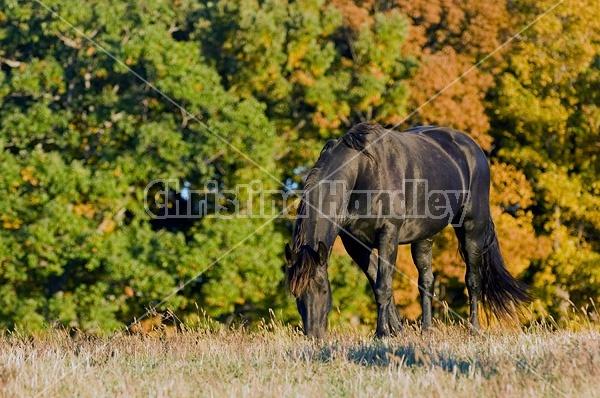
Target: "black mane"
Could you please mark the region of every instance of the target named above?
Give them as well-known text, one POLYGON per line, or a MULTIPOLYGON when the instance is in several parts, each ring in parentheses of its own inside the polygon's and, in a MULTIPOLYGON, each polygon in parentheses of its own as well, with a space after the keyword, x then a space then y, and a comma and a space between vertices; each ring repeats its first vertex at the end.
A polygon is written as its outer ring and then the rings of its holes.
POLYGON ((376 160, 368 149, 370 135, 374 133, 376 134, 383 133, 386 131, 383 127, 377 124, 367 123, 360 123, 352 128, 342 136, 340 140, 347 146, 363 153, 372 160, 376 160))
MULTIPOLYGON (((327 142, 322 150, 318 159, 314 167, 310 170, 305 179, 304 187, 305 191, 312 189, 319 180, 322 167, 326 160, 328 154, 332 152, 333 148, 338 144, 338 140, 332 139, 327 142)), ((305 243, 306 239, 305 240, 304 218, 302 215, 306 215, 306 199, 303 194, 297 212, 298 217, 297 218, 294 229, 294 234, 293 248, 297 253, 305 243)))

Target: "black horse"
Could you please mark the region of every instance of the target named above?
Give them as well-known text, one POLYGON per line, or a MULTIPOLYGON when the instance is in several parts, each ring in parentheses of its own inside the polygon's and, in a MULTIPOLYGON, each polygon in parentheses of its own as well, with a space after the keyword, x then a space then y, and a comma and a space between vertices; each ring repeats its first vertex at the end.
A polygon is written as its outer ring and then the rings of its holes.
POLYGON ((524 286, 509 274, 503 261, 489 207, 490 171, 485 154, 471 138, 456 130, 431 126, 414 128, 400 133, 387 130, 378 125, 364 123, 355 126, 338 140, 330 140, 325 146, 318 160, 307 176, 294 230, 292 246, 285 246, 287 265, 286 279, 289 289, 295 297, 307 336, 322 337, 327 329, 327 317, 331 307, 331 293, 327 272, 328 257, 335 238, 339 235, 348 253, 365 273, 374 292, 378 310, 377 336, 386 336, 399 332, 401 327, 392 292, 392 280, 399 244, 410 243, 412 256, 419 273, 418 281, 422 302, 422 330, 431 326, 431 302, 433 295, 432 251, 433 237, 449 224, 453 226, 459 242, 459 250, 466 263, 466 281, 470 302, 470 323, 473 330, 479 330, 478 307, 480 301, 499 318, 512 318, 518 306, 531 300, 524 286))

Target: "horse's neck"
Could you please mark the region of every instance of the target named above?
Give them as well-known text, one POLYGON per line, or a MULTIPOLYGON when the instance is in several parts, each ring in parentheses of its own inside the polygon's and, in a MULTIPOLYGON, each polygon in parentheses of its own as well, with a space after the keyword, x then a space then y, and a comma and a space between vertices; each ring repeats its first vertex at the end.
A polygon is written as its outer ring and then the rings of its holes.
POLYGON ((303 244, 307 244, 313 248, 317 247, 319 242, 323 242, 327 247, 331 247, 343 224, 346 216, 346 211, 347 187, 339 181, 329 183, 322 183, 307 192, 303 198, 304 204, 304 214, 299 216, 304 217, 301 221, 304 234, 303 239, 303 244))

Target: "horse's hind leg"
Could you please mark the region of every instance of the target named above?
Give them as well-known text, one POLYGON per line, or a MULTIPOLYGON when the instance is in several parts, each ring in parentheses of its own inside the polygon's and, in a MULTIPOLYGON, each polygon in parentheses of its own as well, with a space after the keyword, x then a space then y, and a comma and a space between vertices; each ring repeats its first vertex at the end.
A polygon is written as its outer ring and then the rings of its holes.
POLYGON ((421 297, 422 307, 422 331, 425 332, 432 324, 432 304, 434 280, 432 269, 432 256, 433 238, 423 240, 411 243, 411 254, 414 262, 418 270, 419 275, 418 280, 418 285, 421 297))
POLYGON ((482 287, 483 283, 481 271, 481 267, 483 259, 483 233, 476 228, 476 222, 466 220, 461 226, 455 228, 456 235, 459 241, 459 249, 466 264, 466 275, 465 279, 469 297, 470 311, 470 324, 473 332, 477 332, 480 328, 478 315, 479 305, 482 299, 482 287))

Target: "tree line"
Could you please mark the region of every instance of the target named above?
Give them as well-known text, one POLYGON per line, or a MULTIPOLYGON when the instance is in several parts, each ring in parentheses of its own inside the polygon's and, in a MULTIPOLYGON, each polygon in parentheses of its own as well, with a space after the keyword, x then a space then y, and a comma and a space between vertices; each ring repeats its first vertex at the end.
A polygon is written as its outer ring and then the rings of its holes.
MULTIPOLYGON (((532 308, 537 316, 564 320, 572 310, 594 312, 600 296, 600 20, 586 17, 600 14, 600 2, 580 0, 554 6, 552 1, 512 0, 354 0, 126 1, 122 0, 19 2, 0 0, 0 328, 33 330, 58 325, 94 332, 119 329, 155 306, 192 325, 205 314, 225 322, 259 320, 272 310, 287 320, 298 321, 293 301, 283 287, 283 246, 290 237, 292 218, 265 219, 196 217, 160 223, 150 217, 144 204, 160 195, 145 189, 151 181, 174 179, 181 184, 168 197, 180 196, 184 181, 196 192, 213 180, 223 190, 260 180, 265 190, 301 189, 303 177, 328 138, 337 138, 357 122, 370 121, 399 129, 426 123, 452 127, 469 133, 489 155, 492 171, 492 209, 506 263, 513 274, 527 282, 538 299, 532 308)), ((329 267, 334 293, 333 322, 373 323, 374 305, 366 279, 336 247, 329 267)), ((465 313, 464 271, 450 230, 436 237, 434 260, 437 296, 459 312, 465 313)), ((397 274, 394 293, 405 318, 416 319, 420 313, 417 288, 406 278, 397 274)), ((398 268, 416 280, 416 271, 405 249, 398 258, 398 268)), ((281 210, 283 202, 269 201, 271 215, 281 210)))

